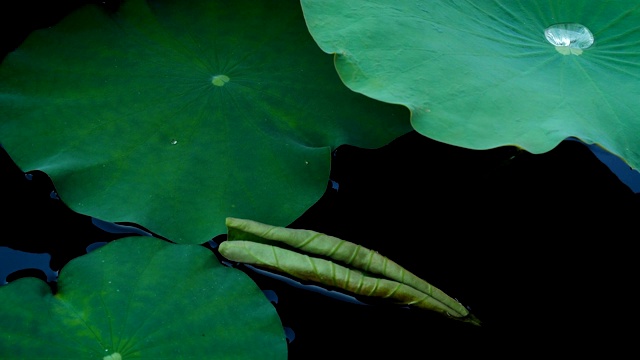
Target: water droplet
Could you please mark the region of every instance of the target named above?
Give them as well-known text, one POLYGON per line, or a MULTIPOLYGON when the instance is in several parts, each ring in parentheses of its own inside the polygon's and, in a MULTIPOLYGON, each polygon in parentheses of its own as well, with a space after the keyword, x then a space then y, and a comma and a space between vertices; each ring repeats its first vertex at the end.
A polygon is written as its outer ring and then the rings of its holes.
POLYGON ((219 75, 217 75, 213 76, 212 80, 212 84, 219 87, 226 85, 224 84, 230 81, 230 79, 228 76, 221 74, 219 75))
POLYGON ((594 37, 590 30, 583 25, 576 23, 560 23, 549 26, 544 32, 546 39, 553 45, 554 45, 557 51, 564 55, 570 55, 568 54, 578 55, 582 54, 583 50, 589 48, 594 42, 594 37))

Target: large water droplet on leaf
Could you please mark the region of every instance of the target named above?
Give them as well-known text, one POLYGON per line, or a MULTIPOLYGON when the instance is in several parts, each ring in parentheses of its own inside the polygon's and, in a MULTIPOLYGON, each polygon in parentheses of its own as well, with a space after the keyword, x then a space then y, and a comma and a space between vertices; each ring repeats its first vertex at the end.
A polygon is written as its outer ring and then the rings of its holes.
POLYGON ((560 23, 552 25, 545 29, 544 33, 546 38, 551 44, 555 46, 557 51, 564 55, 575 54, 573 55, 578 55, 582 54, 583 50, 588 48, 594 43, 594 37, 590 30, 583 25, 576 23, 560 23))

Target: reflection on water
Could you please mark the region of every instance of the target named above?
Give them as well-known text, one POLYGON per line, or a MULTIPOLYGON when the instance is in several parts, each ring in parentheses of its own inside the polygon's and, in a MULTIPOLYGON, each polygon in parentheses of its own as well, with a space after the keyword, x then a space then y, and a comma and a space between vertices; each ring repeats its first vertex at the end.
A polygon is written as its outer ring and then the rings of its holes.
POLYGON ((328 290, 319 286, 304 284, 288 277, 261 269, 251 265, 243 264, 242 267, 246 267, 257 273, 283 282, 291 286, 308 291, 314 292, 328 297, 342 301, 360 305, 367 305, 354 297, 334 290, 328 290))
POLYGON ((42 273, 45 281, 49 282, 53 282, 57 281, 58 271, 52 270, 49 264, 51 259, 50 255, 46 253, 31 253, 0 246, 0 259, 2 260, 0 263, 0 281, 2 281, 1 285, 7 284, 7 278, 15 272, 27 269, 36 269, 42 273))

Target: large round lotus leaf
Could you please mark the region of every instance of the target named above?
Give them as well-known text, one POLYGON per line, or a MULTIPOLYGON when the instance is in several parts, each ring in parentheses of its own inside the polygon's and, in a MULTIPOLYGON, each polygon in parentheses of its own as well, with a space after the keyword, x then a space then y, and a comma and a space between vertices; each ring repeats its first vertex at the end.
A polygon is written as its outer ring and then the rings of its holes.
POLYGON ((52 28, 36 31, 0 65, 0 141, 22 170, 40 169, 51 176, 61 198, 75 211, 109 221, 136 222, 154 232, 180 243, 202 243, 226 231, 224 220, 227 216, 248 217, 278 225, 290 224, 322 196, 328 183, 331 150, 344 142, 363 147, 377 147, 410 130, 408 111, 401 106, 383 103, 350 91, 340 80, 329 56, 320 50, 307 31, 298 1, 243 0, 229 1, 155 1, 129 0, 115 13, 108 13, 95 6, 83 7, 52 28))
POLYGON ((412 124, 417 131, 436 140, 473 149, 484 149, 505 145, 518 145, 534 153, 547 152, 568 136, 576 136, 588 143, 597 143, 626 160, 634 168, 640 168, 640 6, 637 1, 603 1, 581 0, 559 1, 508 1, 320 0, 302 0, 304 15, 311 33, 324 52, 336 53, 336 67, 345 84, 354 90, 383 101, 405 105, 412 111, 412 124), (588 48, 589 35, 593 35, 593 44, 588 48))
POLYGON ((39 279, 27 278, 19 279, 0 288, 0 358, 5 359, 188 359, 287 359, 287 347, 285 335, 279 318, 273 307, 256 285, 242 272, 222 265, 209 250, 197 245, 176 245, 148 237, 134 237, 115 241, 91 253, 72 260, 61 271, 58 283, 58 291, 54 296, 48 285, 39 279))

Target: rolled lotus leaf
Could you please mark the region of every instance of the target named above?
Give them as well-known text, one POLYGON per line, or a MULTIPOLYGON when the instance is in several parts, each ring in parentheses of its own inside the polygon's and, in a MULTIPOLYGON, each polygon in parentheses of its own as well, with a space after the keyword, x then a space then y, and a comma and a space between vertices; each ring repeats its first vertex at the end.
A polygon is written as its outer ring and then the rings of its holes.
POLYGON ((219 251, 226 258, 230 260, 250 264, 285 273, 297 278, 339 288, 359 295, 388 298, 398 303, 435 311, 448 315, 456 319, 479 325, 480 321, 474 316, 460 303, 443 292, 377 252, 344 240, 310 230, 282 228, 244 219, 227 218, 228 240, 220 244, 219 251), (329 260, 314 257, 294 251, 294 249, 300 250, 312 255, 326 256, 329 260), (280 243, 292 248, 291 250, 276 246, 280 243), (341 262, 346 266, 337 264, 330 260, 341 262), (380 278, 372 275, 379 275, 385 278, 380 278))

